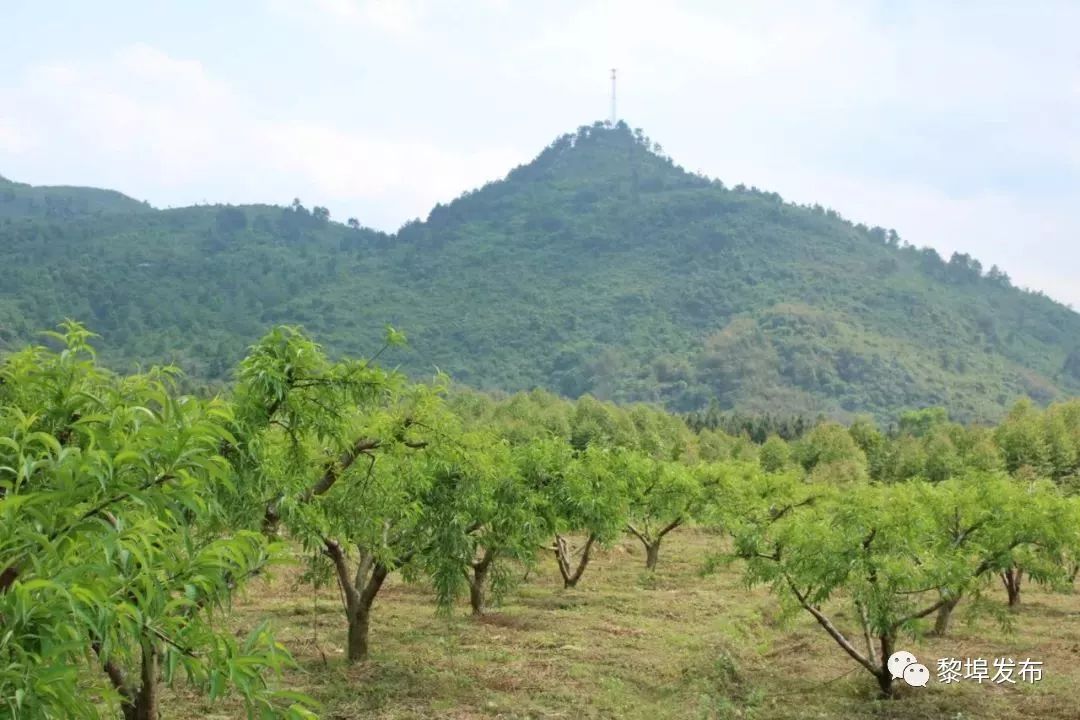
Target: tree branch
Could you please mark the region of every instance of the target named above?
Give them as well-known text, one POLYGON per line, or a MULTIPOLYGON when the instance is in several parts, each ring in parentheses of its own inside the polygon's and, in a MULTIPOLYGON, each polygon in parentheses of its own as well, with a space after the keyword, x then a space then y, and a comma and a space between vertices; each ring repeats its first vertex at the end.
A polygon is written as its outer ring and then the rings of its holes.
POLYGON ((976 569, 974 573, 975 578, 993 569, 995 564, 1005 555, 1021 545, 1031 542, 1028 538, 1022 538, 1016 540, 1005 549, 999 552, 994 554, 990 557, 984 559, 976 569))
POLYGON ((769 522, 776 522, 792 510, 809 505, 816 501, 816 497, 812 496, 800 502, 788 505, 781 509, 771 508, 769 512, 769 522))
POLYGON ((839 629, 837 629, 827 617, 807 601, 806 596, 800 593, 790 578, 786 578, 790 588, 804 609, 808 611, 843 650, 872 674, 878 677, 879 671, 873 663, 855 648, 839 629))
POLYGON ((585 570, 590 558, 591 549, 597 538, 595 534, 590 534, 587 539, 582 549, 581 556, 576 569, 573 574, 569 578, 570 584, 575 584, 579 581, 585 570))
POLYGON ((472 564, 473 569, 482 575, 487 569, 493 560, 495 553, 492 548, 486 548, 483 553, 480 559, 472 564))
POLYGON ((966 541, 970 535, 980 529, 985 523, 985 519, 975 523, 959 533, 954 544, 958 547, 966 541))
POLYGON ((553 549, 555 554, 561 575, 565 581, 569 581, 571 573, 569 561, 569 554, 568 545, 565 539, 560 535, 556 534, 556 543, 553 549))
POLYGON ((355 461, 362 454, 368 454, 373 450, 380 447, 381 441, 373 438, 361 437, 356 441, 338 457, 337 462, 331 465, 317 482, 302 494, 301 501, 306 502, 317 496, 323 495, 331 489, 337 480, 355 461))
POLYGON ((873 665, 877 666, 878 660, 871 637, 869 621, 865 608, 862 603, 856 601, 855 603, 867 648, 868 658, 873 665))
POLYGON ((346 610, 352 614, 359 605, 360 598, 356 589, 350 581, 350 576, 345 555, 340 545, 332 539, 324 539, 324 552, 331 559, 337 575, 339 586, 344 594, 346 602, 346 610))
POLYGON ((920 619, 935 612, 950 601, 951 596, 945 596, 930 606, 923 610, 908 616, 895 623, 891 626, 891 630, 894 631, 901 626, 906 623, 913 620, 920 619))
POLYGON ((94 652, 102 661, 103 670, 108 677, 111 684, 125 702, 130 701, 133 696, 132 690, 129 686, 125 675, 121 667, 112 658, 106 659, 102 658, 102 646, 100 642, 95 641, 90 644, 94 652))
POLYGON ((683 520, 680 516, 672 522, 661 530, 659 532, 657 538, 658 540, 664 537, 664 536, 678 527, 682 524, 683 520))
POLYGON ((354 587, 358 589, 364 587, 367 583, 368 575, 372 569, 375 563, 374 554, 361 547, 357 547, 360 555, 353 583, 354 587))
POLYGON ((629 532, 636 536, 641 542, 647 546, 650 544, 649 539, 631 523, 627 523, 626 528, 629 532))

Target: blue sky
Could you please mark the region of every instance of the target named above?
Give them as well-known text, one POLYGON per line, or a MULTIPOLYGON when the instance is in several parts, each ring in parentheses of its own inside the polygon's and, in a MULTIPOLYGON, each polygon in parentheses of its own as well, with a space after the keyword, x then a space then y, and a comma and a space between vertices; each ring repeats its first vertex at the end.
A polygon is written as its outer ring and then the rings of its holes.
POLYGON ((207 202, 289 202, 293 198, 329 207, 333 216, 388 230, 530 159, 556 136, 608 114, 608 67, 619 67, 619 116, 653 137, 681 165, 709 176, 777 191, 790 200, 831 206, 853 220, 896 228, 908 242, 936 247, 946 256, 957 249, 1007 269, 1016 282, 1080 307, 1080 31, 1080 2, 639 2, 554 2, 382 0, 250 0, 223 2, 48 2, 4 0, 0 31, 0 175, 34 184, 85 184, 115 188, 161 207, 207 202))

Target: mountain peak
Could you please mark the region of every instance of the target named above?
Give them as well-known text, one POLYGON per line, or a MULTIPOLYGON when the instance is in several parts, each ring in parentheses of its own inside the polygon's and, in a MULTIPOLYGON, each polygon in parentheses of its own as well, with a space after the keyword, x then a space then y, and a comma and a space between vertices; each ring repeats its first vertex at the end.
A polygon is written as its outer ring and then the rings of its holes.
POLYGON ((532 161, 511 171, 507 177, 507 181, 559 180, 571 175, 576 183, 612 183, 635 182, 648 188, 656 189, 669 183, 700 186, 708 184, 708 180, 688 173, 663 154, 661 145, 652 141, 640 128, 634 130, 624 121, 620 120, 614 125, 603 121, 579 127, 576 132, 559 136, 532 161))

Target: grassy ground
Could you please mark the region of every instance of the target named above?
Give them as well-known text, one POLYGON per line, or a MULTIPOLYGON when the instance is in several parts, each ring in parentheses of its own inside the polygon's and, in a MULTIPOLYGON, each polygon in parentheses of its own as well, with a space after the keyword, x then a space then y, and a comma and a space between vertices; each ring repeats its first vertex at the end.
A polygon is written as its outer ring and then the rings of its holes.
MULTIPOLYGON (((302 667, 285 678, 287 684, 322 701, 322 717, 329 720, 431 718, 641 718, 736 718, 773 719, 812 718, 1076 720, 1080 715, 1080 594, 1049 594, 1029 585, 1012 634, 1003 633, 997 621, 985 616, 965 623, 966 605, 960 605, 951 637, 906 639, 898 643, 931 668, 931 684, 925 688, 901 688, 896 700, 878 701, 873 679, 838 649, 805 612, 789 621, 780 620, 778 604, 765 589, 745 590, 734 567, 703 578, 699 572, 706 553, 718 540, 702 531, 680 530, 668 537, 655 576, 644 573, 641 548, 628 542, 597 554, 577 590, 562 590, 553 558, 544 558, 515 592, 480 621, 469 617, 465 606, 453 618, 436 617, 429 592, 393 577, 376 601, 372 630, 373 656, 366 664, 350 667, 342 660, 345 628, 334 588, 319 591, 317 605, 311 587, 296 584, 297 572, 288 569, 251 587, 233 618, 238 630, 269 618, 302 667), (1030 658, 1044 661, 1044 677, 1040 683, 940 685, 935 681, 937 657, 1030 658)), ((179 691, 167 697, 167 718, 243 718, 242 707, 223 704, 207 706, 179 691)), ((850 631, 850 619, 838 605, 832 613, 850 631)), ((992 599, 1003 602, 1004 590, 992 588, 992 599)))

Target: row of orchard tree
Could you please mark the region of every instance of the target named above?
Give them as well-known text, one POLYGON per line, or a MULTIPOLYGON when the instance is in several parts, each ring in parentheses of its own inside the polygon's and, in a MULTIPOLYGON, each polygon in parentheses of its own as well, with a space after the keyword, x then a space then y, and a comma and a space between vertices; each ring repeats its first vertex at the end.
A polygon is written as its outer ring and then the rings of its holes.
MULTIPOLYGON (((292 661, 266 626, 241 639, 223 630, 219 619, 244 583, 301 548, 312 579, 339 587, 350 662, 366 659, 375 600, 390 573, 428 584, 444 611, 466 596, 475 614, 511 587, 523 567, 545 558, 557 564, 566 588, 585 582, 592 551, 628 535, 640 541, 647 568, 656 568, 664 538, 689 524, 716 528, 715 561, 736 560, 750 583, 768 583, 786 609, 809 612, 838 645, 891 693, 891 674, 885 664, 899 636, 924 629, 946 633, 951 612, 967 597, 977 609, 989 584, 1001 578, 1015 607, 1024 577, 1064 590, 1074 581, 1080 550, 1080 505, 1073 495, 1080 458, 1080 403, 1040 409, 1022 403, 995 429, 954 425, 938 410, 906 414, 896 432, 883 434, 870 422, 817 424, 790 442, 771 435, 760 444, 716 430, 693 431, 678 417, 644 406, 621 408, 585 397, 573 403, 539 391, 502 398, 448 388, 444 378, 416 384, 367 360, 331 360, 297 329, 276 328, 249 351, 227 396, 208 399, 178 395, 170 369, 118 377, 96 364, 87 331, 72 323, 51 337, 59 349, 32 346, 0 362, 0 708, 13 717, 98 718, 119 711, 126 720, 157 718, 160 686, 181 678, 211 699, 237 692, 255 717, 312 717, 308 699, 274 687, 273 676, 292 661), (859 627, 843 629, 832 619, 837 602, 851 604, 859 627)), ((387 345, 402 340, 390 330, 387 345)))

